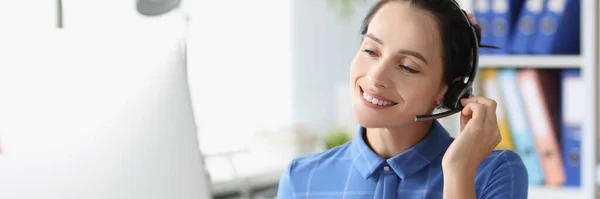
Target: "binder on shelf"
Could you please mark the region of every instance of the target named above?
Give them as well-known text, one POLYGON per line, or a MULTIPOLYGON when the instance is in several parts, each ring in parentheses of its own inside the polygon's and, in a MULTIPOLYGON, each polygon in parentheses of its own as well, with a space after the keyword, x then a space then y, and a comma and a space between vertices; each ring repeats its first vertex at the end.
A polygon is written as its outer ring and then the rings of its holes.
POLYGON ((510 53, 509 47, 510 43, 510 40, 516 26, 516 22, 521 9, 523 4, 524 4, 524 0, 492 0, 492 32, 494 40, 492 45, 496 46, 500 48, 499 50, 493 50, 494 54, 506 54, 510 53))
POLYGON ((505 150, 514 150, 514 146, 511 135, 508 121, 505 114, 505 105, 501 96, 500 86, 498 82, 498 69, 494 68, 490 68, 481 70, 481 75, 483 86, 483 95, 491 99, 495 100, 497 105, 496 112, 498 123, 499 128, 502 138, 501 142, 496 146, 496 149, 505 150))
MULTIPOLYGON (((481 44, 492 45, 494 39, 492 36, 494 35, 490 33, 491 23, 491 0, 473 0, 474 11, 473 15, 477 18, 477 22, 481 28, 481 44)), ((493 49, 484 48, 480 48, 480 54, 491 54, 493 49)))
POLYGON ((498 76, 501 89, 502 95, 506 109, 506 114, 510 128, 516 153, 521 157, 528 172, 528 180, 530 185, 542 185, 544 182, 544 176, 539 159, 537 150, 534 144, 533 136, 530 129, 530 125, 526 115, 524 112, 524 107, 518 85, 517 84, 517 69, 513 68, 500 69, 498 76))
POLYGON ((532 69, 521 69, 517 75, 517 81, 519 85, 525 112, 528 120, 545 178, 545 184, 552 186, 563 186, 565 179, 563 161, 556 137, 560 119, 559 110, 560 112, 559 103, 559 75, 558 70, 532 69))
POLYGON ((560 143, 566 177, 565 186, 579 187, 581 184, 580 178, 581 172, 581 131, 583 120, 583 115, 585 115, 585 104, 583 100, 585 97, 584 85, 579 69, 566 69, 561 72, 561 102, 560 143))
POLYGON ((539 19, 542 14, 546 0, 526 0, 524 7, 520 11, 517 23, 510 42, 511 43, 509 47, 512 54, 531 54, 533 53, 531 45, 533 45, 535 36, 539 30, 538 27, 539 19))
POLYGON ((547 0, 541 17, 538 25, 539 30, 535 37, 536 38, 533 45, 533 52, 536 54, 579 54, 580 46, 580 0, 547 0))

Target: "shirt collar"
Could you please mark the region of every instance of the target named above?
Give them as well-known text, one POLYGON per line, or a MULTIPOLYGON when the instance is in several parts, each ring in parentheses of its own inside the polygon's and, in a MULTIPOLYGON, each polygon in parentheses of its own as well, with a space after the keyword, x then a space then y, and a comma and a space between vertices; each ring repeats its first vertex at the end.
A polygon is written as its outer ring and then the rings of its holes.
POLYGON ((364 179, 368 179, 371 176, 384 164, 388 164, 397 174, 402 180, 425 167, 436 158, 443 154, 449 146, 452 140, 448 132, 447 132, 436 119, 433 123, 432 127, 425 137, 419 143, 405 151, 393 157, 386 160, 383 159, 373 152, 368 146, 362 136, 367 132, 364 127, 360 126, 351 144, 351 148, 350 153, 354 161, 354 165, 361 174, 364 179))

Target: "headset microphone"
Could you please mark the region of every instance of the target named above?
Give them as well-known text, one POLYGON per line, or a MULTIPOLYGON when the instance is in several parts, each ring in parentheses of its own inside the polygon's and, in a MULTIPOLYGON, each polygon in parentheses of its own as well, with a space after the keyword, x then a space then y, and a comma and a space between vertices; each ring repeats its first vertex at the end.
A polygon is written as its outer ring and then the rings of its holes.
POLYGON ((462 107, 460 108, 451 109, 451 110, 440 113, 427 115, 421 115, 415 116, 415 121, 425 121, 430 120, 437 119, 449 116, 456 113, 461 111, 462 109, 462 107))
POLYGON ((464 98, 468 98, 472 93, 472 89, 471 88, 472 84, 472 80, 468 80, 464 85, 462 82, 456 83, 453 88, 448 94, 450 99, 446 101, 452 101, 452 108, 450 110, 435 114, 421 115, 415 116, 415 121, 424 121, 436 119, 443 118, 462 111, 463 107, 460 100, 464 98))
POLYGON ((460 9, 459 5, 453 0, 451 1, 461 10, 463 15, 471 30, 472 34, 472 48, 470 49, 471 69, 468 75, 461 79, 463 81, 456 81, 449 85, 449 89, 444 98, 444 104, 449 106, 450 110, 435 114, 421 115, 415 116, 415 121, 423 121, 437 119, 449 116, 458 112, 462 111, 463 107, 460 100, 464 98, 468 98, 472 93, 472 86, 475 79, 475 75, 477 71, 478 65, 479 47, 493 48, 498 49, 498 47, 484 45, 480 45, 479 41, 481 36, 477 33, 478 26, 472 24, 467 14, 464 10, 460 9))

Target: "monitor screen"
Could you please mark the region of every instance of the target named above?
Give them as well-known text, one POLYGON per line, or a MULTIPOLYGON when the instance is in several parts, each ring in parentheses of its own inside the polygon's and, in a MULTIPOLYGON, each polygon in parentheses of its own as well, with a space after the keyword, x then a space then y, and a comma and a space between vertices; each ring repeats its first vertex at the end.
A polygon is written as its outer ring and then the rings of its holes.
POLYGON ((129 199, 133 198, 156 199, 199 199, 210 198, 210 186, 199 148, 186 74, 184 42, 177 31, 151 26, 143 28, 138 26, 135 30, 74 30, 66 29, 41 32, 6 32, 1 35, 0 60, 0 137, 0 198, 23 199, 37 198, 52 199, 129 199))

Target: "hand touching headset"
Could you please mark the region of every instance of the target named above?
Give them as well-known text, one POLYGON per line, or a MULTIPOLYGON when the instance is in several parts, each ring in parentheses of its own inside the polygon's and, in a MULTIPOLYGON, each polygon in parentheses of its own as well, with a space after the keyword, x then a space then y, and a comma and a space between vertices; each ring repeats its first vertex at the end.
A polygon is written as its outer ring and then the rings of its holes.
MULTIPOLYGON (((454 110, 458 110, 461 114, 460 119, 460 133, 447 150, 443 158, 442 166, 445 171, 467 175, 474 175, 480 162, 483 161, 502 139, 497 122, 496 111, 497 105, 494 100, 481 96, 473 96, 471 88, 477 67, 477 61, 473 61, 473 67, 467 83, 454 85, 456 90, 450 90, 456 93, 456 100, 456 106, 454 110)), ((472 15, 466 15, 470 24, 476 24, 476 18, 472 15)), ((477 55, 473 57, 477 60, 477 55)))

